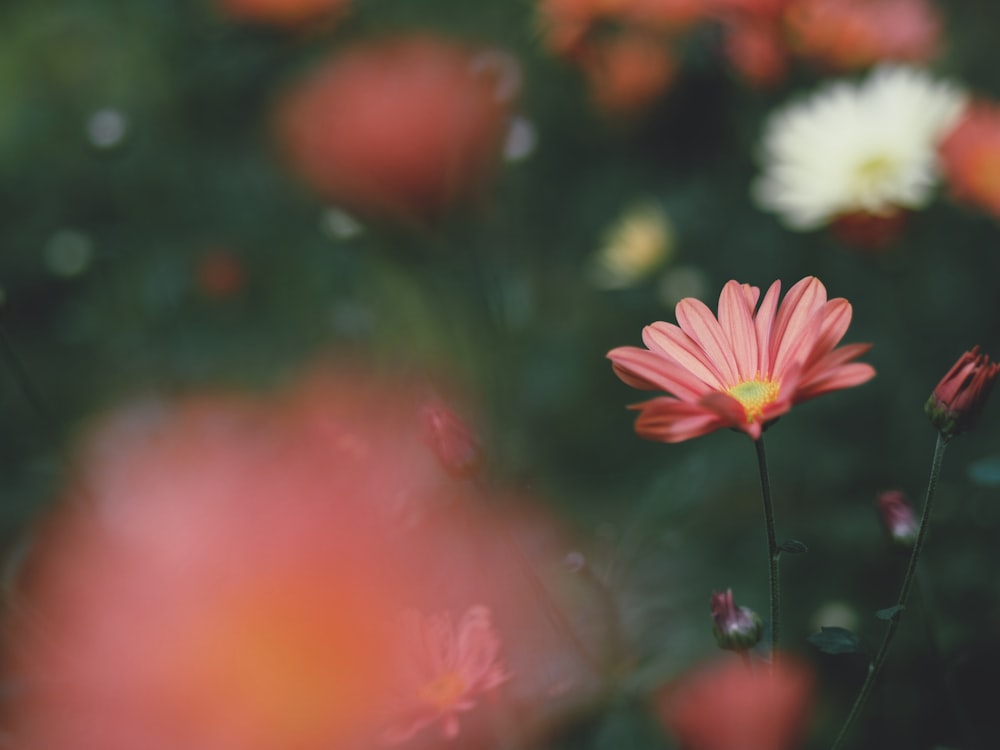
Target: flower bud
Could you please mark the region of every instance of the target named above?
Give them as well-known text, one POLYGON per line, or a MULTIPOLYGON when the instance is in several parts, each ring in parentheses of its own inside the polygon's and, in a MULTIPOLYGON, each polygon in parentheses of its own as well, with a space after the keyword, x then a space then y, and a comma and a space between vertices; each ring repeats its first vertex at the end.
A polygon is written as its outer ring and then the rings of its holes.
POLYGON ((480 450, 478 442, 469 427, 440 401, 433 400, 424 404, 421 410, 421 418, 423 426, 423 440, 431 450, 447 473, 456 478, 469 478, 478 474, 480 463, 480 450))
POLYGON ((881 492, 876 499, 876 504, 881 524, 888 538, 895 544, 909 548, 914 544, 919 530, 919 524, 912 507, 904 493, 896 490, 881 492))
POLYGON ((753 647, 760 641, 763 631, 762 619, 752 610, 746 607, 736 607, 733 600, 732 589, 723 592, 714 592, 711 599, 711 611, 713 623, 713 632, 720 648, 728 650, 745 651, 753 647))
POLYGON ((990 363, 987 355, 979 354, 977 346, 964 353, 938 384, 925 405, 925 411, 934 426, 946 437, 952 437, 973 428, 977 419, 984 407, 1000 369, 1000 363, 990 363))

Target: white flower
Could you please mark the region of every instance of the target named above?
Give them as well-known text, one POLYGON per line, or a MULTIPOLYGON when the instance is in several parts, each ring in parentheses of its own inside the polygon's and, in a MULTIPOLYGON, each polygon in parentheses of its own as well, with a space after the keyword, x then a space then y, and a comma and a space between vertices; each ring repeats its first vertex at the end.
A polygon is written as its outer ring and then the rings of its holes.
POLYGON ((887 216, 899 209, 917 209, 928 203, 939 176, 936 144, 956 122, 965 104, 965 95, 953 84, 936 81, 921 70, 899 66, 884 66, 873 70, 863 82, 833 81, 805 99, 790 104, 773 114, 767 123, 762 144, 763 175, 753 184, 753 197, 762 208, 776 212, 790 229, 805 230, 822 226, 838 216, 858 212, 887 216))

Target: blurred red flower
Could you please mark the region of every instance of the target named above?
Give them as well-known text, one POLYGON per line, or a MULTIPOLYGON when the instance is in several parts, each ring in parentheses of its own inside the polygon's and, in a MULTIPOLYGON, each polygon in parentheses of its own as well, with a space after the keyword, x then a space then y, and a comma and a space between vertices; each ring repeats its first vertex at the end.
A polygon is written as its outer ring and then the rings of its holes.
POLYGON ((277 106, 277 134, 290 168, 328 200, 364 216, 390 219, 406 224, 424 226, 456 206, 481 200, 498 164, 508 123, 511 103, 519 85, 519 69, 512 57, 495 50, 477 50, 430 36, 411 36, 358 44, 334 56, 293 87, 277 106))
POLYGON ((946 137, 940 146, 940 153, 943 170, 952 196, 957 200, 981 208, 1000 218, 1000 106, 985 102, 977 102, 967 108, 964 115, 957 125, 946 137))
POLYGON ((295 26, 309 21, 337 17, 345 12, 351 0, 217 0, 219 6, 225 13, 234 18, 250 21, 285 26, 295 26))
POLYGON ((800 663, 781 656, 774 662, 772 670, 759 669, 751 672, 741 660, 723 660, 702 666, 665 689, 657 697, 656 706, 662 722, 686 750, 792 750, 798 747, 808 722, 811 707, 813 678, 809 669, 800 663))

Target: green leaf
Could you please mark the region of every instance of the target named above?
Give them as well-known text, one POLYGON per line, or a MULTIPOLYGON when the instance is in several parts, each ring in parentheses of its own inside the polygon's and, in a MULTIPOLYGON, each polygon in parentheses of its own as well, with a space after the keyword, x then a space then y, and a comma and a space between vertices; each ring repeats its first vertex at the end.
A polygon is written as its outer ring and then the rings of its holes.
POLYGON ((822 626, 820 632, 807 637, 808 642, 817 647, 821 652, 836 655, 840 654, 861 653, 860 639, 850 630, 840 627, 830 627, 822 626))
POLYGON ((890 607, 881 609, 876 612, 876 617, 882 620, 889 621, 895 618, 905 609, 905 605, 895 605, 890 607))
POLYGON ((808 548, 802 541, 792 539, 794 540, 787 540, 778 546, 779 551, 791 554, 801 554, 808 551, 808 548))

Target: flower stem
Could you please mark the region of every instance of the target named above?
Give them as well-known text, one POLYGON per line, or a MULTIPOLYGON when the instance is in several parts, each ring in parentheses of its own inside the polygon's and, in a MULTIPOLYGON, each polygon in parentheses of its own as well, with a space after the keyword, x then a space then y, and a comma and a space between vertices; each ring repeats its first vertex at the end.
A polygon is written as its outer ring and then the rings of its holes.
POLYGON ((909 561, 900 590, 895 610, 890 619, 880 646, 870 665, 864 682, 845 721, 832 746, 832 750, 838 749, 846 738, 850 728, 864 706, 881 669, 907 603, 913 584, 916 579, 917 567, 922 549, 929 527, 933 501, 946 447, 950 438, 939 431, 937 438, 926 494, 917 536, 912 549, 909 561))
POLYGON ((770 485, 763 436, 754 441, 756 451, 761 487, 768 548, 769 578, 769 612, 770 626, 769 649, 773 665, 773 658, 779 639, 779 624, 780 604, 778 566, 780 552, 777 545, 770 485))

